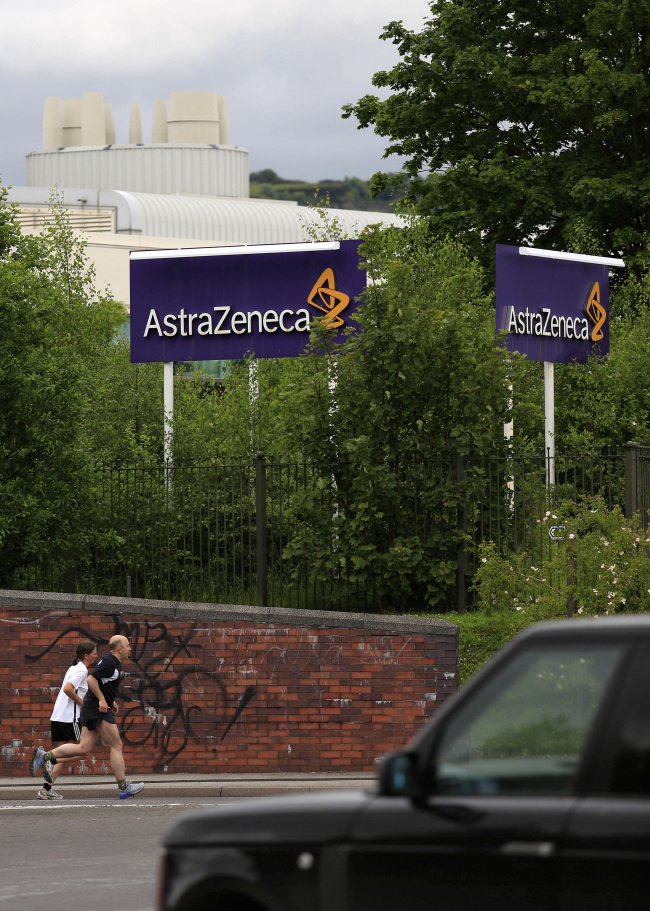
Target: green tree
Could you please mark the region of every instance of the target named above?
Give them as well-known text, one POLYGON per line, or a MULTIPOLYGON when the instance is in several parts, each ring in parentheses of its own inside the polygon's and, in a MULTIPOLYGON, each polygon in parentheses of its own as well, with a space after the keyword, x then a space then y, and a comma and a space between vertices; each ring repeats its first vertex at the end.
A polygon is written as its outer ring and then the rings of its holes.
POLYGON ((506 414, 506 360, 494 332, 492 295, 484 291, 482 270, 459 243, 448 240, 432 242, 425 221, 415 221, 408 229, 370 228, 360 250, 370 281, 357 317, 358 329, 342 346, 330 346, 326 335, 313 340, 321 351, 278 393, 284 400, 274 432, 287 442, 287 449, 330 461, 333 451, 358 454, 359 463, 419 458, 434 452, 465 452, 495 443, 506 414))
POLYGON ((80 432, 86 452, 96 460, 123 461, 142 459, 163 460, 163 369, 160 363, 132 364, 130 360, 130 345, 126 338, 119 336, 109 345, 98 348, 94 353, 92 364, 93 376, 87 391, 89 407, 84 409, 80 432))
POLYGON ((353 592, 367 592, 369 603, 393 612, 447 603, 454 590, 456 551, 462 537, 456 529, 461 494, 455 481, 456 457, 497 443, 507 414, 507 376, 521 367, 509 364, 494 332, 492 297, 484 292, 481 268, 456 241, 431 241, 425 221, 416 221, 407 229, 377 229, 369 232, 362 247, 370 280, 358 318, 359 330, 340 346, 327 344, 327 337, 315 341, 326 346, 322 354, 305 358, 301 375, 295 374, 277 394, 284 406, 277 409, 275 437, 286 442, 287 451, 307 457, 320 473, 319 480, 293 499, 294 517, 302 530, 285 550, 285 556, 314 582, 331 585, 343 604, 353 592), (418 521, 417 508, 434 520, 418 521))
POLYGON ((6 191, 0 188, 0 427, 0 585, 10 586, 17 572, 38 564, 42 571, 61 569, 75 549, 83 547, 85 518, 91 506, 87 472, 89 456, 83 443, 82 429, 87 411, 91 408, 97 360, 110 344, 116 324, 123 318, 123 308, 108 297, 95 293, 92 270, 86 264, 83 247, 76 241, 56 206, 54 223, 39 237, 22 236, 14 208, 6 204, 6 191))
MULTIPOLYGON (((436 231, 463 239, 491 271, 495 243, 528 244, 562 249, 572 236, 579 220, 604 242, 607 252, 624 256, 629 265, 646 262, 650 208, 650 0, 558 0, 552 3, 535 0, 432 0, 429 18, 420 32, 410 31, 400 22, 389 23, 381 37, 396 44, 401 58, 396 67, 374 74, 374 85, 391 93, 383 100, 372 94, 344 107, 344 117, 357 117, 360 128, 370 127, 390 141, 385 153, 403 155, 410 182, 408 196, 421 213, 431 214, 436 231)), ((375 192, 389 183, 385 174, 372 178, 375 192)))
POLYGON ((322 190, 329 198, 333 207, 350 210, 391 211, 395 208, 395 204, 404 194, 404 178, 400 175, 391 175, 392 186, 384 191, 377 191, 371 199, 370 182, 354 177, 346 177, 342 180, 324 180, 316 184, 295 180, 286 180, 280 177, 271 169, 250 173, 250 197, 283 200, 291 200, 301 206, 309 206, 312 197, 322 190))

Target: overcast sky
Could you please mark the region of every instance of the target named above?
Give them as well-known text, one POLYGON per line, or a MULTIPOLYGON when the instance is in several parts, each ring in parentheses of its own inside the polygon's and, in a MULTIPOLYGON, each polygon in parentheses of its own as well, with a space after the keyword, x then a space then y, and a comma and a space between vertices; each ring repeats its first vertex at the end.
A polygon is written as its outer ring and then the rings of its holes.
POLYGON ((251 171, 270 167, 283 177, 314 181, 351 175, 367 179, 378 169, 398 169, 399 161, 381 161, 386 142, 369 130, 357 130, 355 121, 341 119, 341 106, 373 91, 371 76, 399 60, 395 46, 378 38, 384 25, 401 18, 408 27, 419 31, 428 13, 427 0, 230 0, 111 0, 102 4, 79 0, 13 0, 3 5, 0 35, 0 175, 4 185, 25 185, 24 155, 42 147, 43 102, 46 96, 81 97, 84 92, 101 92, 112 105, 118 143, 127 142, 130 102, 140 101, 145 143, 150 141, 154 100, 176 91, 209 90, 227 96, 231 143, 249 149, 251 171))

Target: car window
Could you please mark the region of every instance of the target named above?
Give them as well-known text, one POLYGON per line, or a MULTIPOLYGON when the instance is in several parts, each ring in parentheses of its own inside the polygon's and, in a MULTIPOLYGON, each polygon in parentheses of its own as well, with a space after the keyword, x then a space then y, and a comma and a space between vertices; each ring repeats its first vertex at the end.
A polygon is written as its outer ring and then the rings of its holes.
POLYGON ((635 665, 634 672, 628 683, 627 691, 623 694, 624 705, 618 715, 611 745, 613 764, 608 790, 616 794, 643 795, 650 795, 650 664, 646 648, 639 655, 635 665))
POLYGON ((571 789, 593 720, 624 649, 622 645, 593 646, 576 644, 571 646, 532 646, 517 654, 508 665, 486 682, 474 698, 458 711, 443 733, 436 755, 434 777, 436 794, 565 794, 571 789))

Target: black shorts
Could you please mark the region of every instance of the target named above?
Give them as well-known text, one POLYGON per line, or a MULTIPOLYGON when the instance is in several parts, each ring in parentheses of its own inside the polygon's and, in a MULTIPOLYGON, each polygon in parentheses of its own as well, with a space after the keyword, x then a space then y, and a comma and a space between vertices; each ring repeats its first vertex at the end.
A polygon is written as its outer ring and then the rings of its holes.
POLYGON ((51 738, 52 742, 59 742, 74 741, 78 742, 80 739, 80 727, 79 722, 69 722, 51 721, 51 738))
POLYGON ((91 731, 97 729, 100 723, 104 721, 116 725, 116 721, 112 709, 108 709, 104 714, 97 709, 83 705, 79 720, 79 725, 87 728, 91 731))

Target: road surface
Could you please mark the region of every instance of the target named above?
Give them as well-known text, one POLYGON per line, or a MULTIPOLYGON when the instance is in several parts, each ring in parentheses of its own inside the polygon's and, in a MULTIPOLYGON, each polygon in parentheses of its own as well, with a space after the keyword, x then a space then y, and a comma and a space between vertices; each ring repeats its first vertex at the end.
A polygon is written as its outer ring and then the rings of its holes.
POLYGON ((68 911, 75 908, 91 908, 95 911, 153 911, 161 836, 177 815, 192 809, 233 804, 238 798, 220 799, 190 798, 172 799, 143 797, 140 801, 109 799, 41 802, 36 800, 0 800, 0 911, 68 911))

